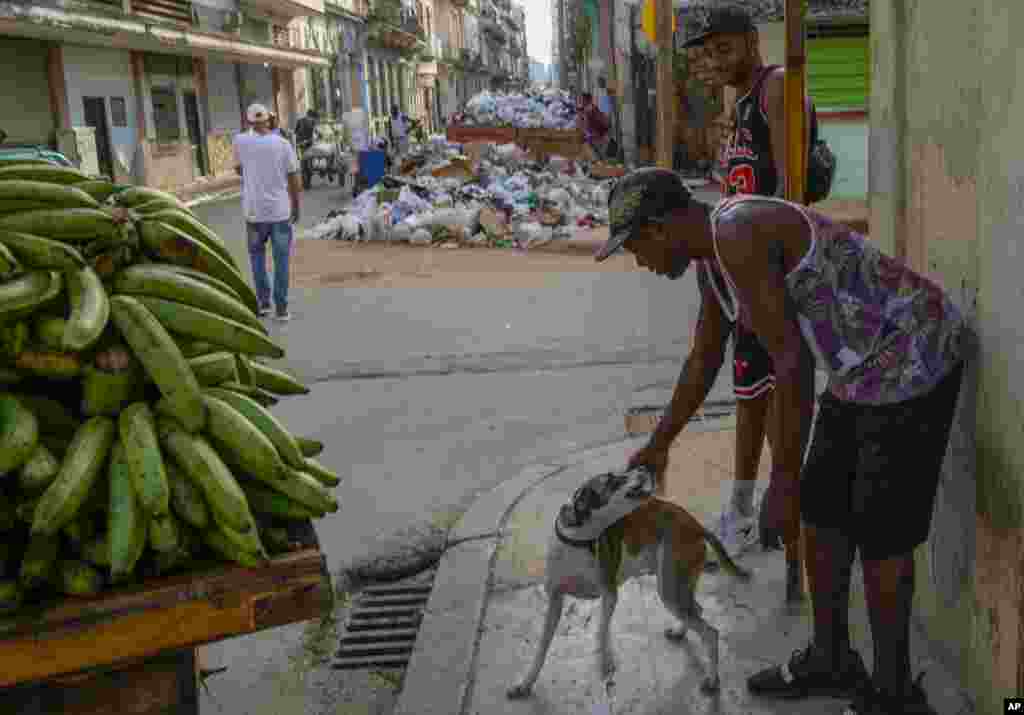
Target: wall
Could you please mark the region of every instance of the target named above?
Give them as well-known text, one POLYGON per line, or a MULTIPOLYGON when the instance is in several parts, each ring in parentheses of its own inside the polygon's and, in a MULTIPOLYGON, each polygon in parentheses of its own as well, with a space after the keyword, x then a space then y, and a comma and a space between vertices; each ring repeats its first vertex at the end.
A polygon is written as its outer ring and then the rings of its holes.
POLYGON ((107 118, 110 133, 111 148, 115 165, 115 173, 123 176, 131 173, 131 166, 134 159, 137 130, 136 103, 129 52, 124 50, 68 45, 64 45, 64 66, 71 126, 85 126, 83 97, 105 97, 107 118), (126 127, 114 127, 110 103, 110 97, 123 97, 126 103, 126 127))
POLYGON ((1021 437, 1024 377, 1019 368, 1024 321, 1019 310, 1024 256, 1018 245, 1024 210, 1024 150, 1018 136, 1024 121, 1024 88, 1015 76, 1024 54, 1016 29, 1024 25, 1024 5, 1017 0, 975 0, 937 5, 908 0, 871 4, 872 68, 870 183, 872 238, 916 268, 939 280, 972 317, 981 339, 981 351, 970 369, 936 506, 932 539, 917 555, 920 567, 917 609, 928 634, 946 647, 948 658, 976 699, 976 712, 1002 712, 1002 698, 1024 691, 1024 663, 1021 659, 1024 600, 1021 560, 1024 555, 1024 441, 1021 437))
POLYGON ((210 122, 209 131, 228 131, 237 132, 241 130, 241 106, 235 64, 227 62, 210 60, 207 64, 207 74, 208 100, 210 112, 210 122))
POLYGON ((49 145, 54 140, 55 120, 50 102, 49 81, 47 70, 47 52, 45 43, 36 40, 2 37, 0 41, 0 65, 4 71, 0 73, 0 95, 14 104, 8 108, 17 110, 6 112, 0 120, 0 126, 8 135, 7 142, 29 142, 49 145))
POLYGON ((253 103, 261 103, 271 111, 275 110, 274 99, 274 89, 271 74, 271 69, 260 64, 241 64, 242 83, 240 90, 243 101, 243 106, 247 107, 253 103))
POLYGON ((827 142, 836 156, 837 164, 830 199, 863 200, 867 198, 868 188, 868 163, 869 125, 867 120, 857 119, 848 120, 840 119, 823 119, 819 116, 819 136, 827 142))

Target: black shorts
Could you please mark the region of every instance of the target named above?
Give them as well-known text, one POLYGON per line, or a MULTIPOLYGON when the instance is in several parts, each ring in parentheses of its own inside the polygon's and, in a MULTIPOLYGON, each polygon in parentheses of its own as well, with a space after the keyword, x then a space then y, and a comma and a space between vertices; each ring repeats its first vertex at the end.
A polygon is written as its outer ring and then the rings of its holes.
POLYGON ((863 559, 879 560, 910 552, 928 538, 937 488, 962 380, 962 362, 926 395, 890 405, 872 406, 840 401, 827 392, 822 396, 811 444, 801 477, 801 511, 804 522, 812 526, 843 529, 850 534, 863 559))
POLYGON ((734 360, 733 371, 734 395, 737 400, 747 400, 756 398, 773 389, 775 385, 774 365, 771 357, 752 332, 745 329, 737 322, 734 328, 734 360))

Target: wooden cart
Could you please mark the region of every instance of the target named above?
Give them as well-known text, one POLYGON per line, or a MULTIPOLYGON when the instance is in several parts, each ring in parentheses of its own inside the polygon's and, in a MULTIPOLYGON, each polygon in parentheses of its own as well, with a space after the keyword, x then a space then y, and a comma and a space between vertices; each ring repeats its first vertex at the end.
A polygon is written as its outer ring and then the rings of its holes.
POLYGON ((562 130, 546 129, 518 129, 517 133, 516 142, 529 153, 538 157, 547 157, 557 155, 572 160, 587 159, 591 158, 590 148, 584 141, 582 131, 575 129, 562 130))
POLYGON ((514 127, 496 127, 449 125, 446 130, 446 137, 449 142, 463 144, 468 144, 478 142, 493 142, 499 144, 506 144, 515 143, 517 131, 514 127))
POLYGON ((197 646, 296 622, 319 618, 331 608, 332 596, 330 579, 311 524, 306 522, 293 538, 299 549, 275 558, 265 567, 252 569, 218 563, 186 573, 148 581, 136 586, 112 590, 95 599, 70 599, 0 620, 0 712, 22 715, 165 715, 194 715, 199 712, 196 655, 197 646))

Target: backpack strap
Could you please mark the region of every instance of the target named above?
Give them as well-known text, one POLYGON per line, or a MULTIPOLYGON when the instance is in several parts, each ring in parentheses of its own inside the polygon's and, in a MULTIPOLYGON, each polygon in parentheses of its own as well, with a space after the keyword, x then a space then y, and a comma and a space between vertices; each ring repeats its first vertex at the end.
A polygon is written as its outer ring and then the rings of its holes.
POLYGON ((758 105, 765 116, 767 116, 767 108, 765 104, 765 97, 761 91, 764 83, 769 75, 783 66, 781 65, 768 65, 763 67, 761 72, 755 81, 751 89, 751 95, 755 97, 758 105))
MULTIPOLYGON (((769 75, 776 70, 783 67, 782 65, 769 65, 764 68, 752 87, 751 94, 756 98, 758 105, 765 116, 767 116, 767 111, 765 95, 761 91, 764 83, 769 75)), ((810 131, 809 150, 818 142, 818 125, 815 106, 813 102, 810 102, 810 131)))

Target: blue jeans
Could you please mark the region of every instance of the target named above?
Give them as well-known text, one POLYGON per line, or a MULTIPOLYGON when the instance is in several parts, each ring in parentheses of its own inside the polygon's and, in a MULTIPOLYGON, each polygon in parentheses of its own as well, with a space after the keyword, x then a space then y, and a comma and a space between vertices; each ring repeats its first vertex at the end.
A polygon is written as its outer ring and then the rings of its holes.
POLYGON ((269 308, 270 304, 271 291, 266 268, 266 241, 270 240, 274 266, 273 296, 275 308, 280 315, 286 313, 288 308, 289 266, 290 253, 293 236, 292 226, 289 221, 275 222, 247 223, 248 246, 254 283, 260 308, 269 308))

